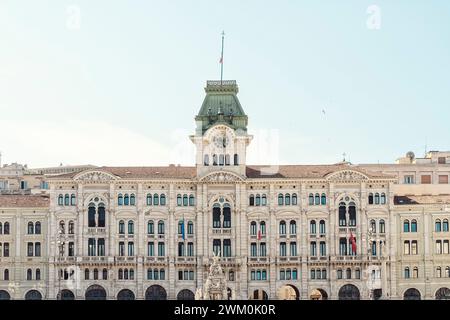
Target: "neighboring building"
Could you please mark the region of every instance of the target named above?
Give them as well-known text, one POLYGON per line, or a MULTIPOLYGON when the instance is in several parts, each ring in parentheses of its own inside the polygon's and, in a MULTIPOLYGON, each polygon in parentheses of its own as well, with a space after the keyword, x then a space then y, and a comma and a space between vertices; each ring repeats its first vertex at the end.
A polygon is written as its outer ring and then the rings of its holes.
POLYGON ((195 166, 137 167, 99 167, 47 177, 50 189, 47 195, 0 196, 0 223, 9 223, 9 233, 0 235, 0 243, 8 243, 8 257, 1 257, 1 268, 9 270, 8 278, 0 281, 0 298, 92 299, 193 299, 198 288, 203 288, 215 253, 221 256, 220 263, 225 272, 229 296, 245 299, 418 299, 450 298, 450 255, 449 250, 450 184, 403 184, 404 174, 439 176, 449 172, 448 152, 444 164, 437 153, 429 153, 430 164, 420 161, 386 165, 354 165, 345 162, 331 165, 301 165, 255 166, 246 163, 246 149, 253 138, 247 132, 247 117, 237 97, 238 87, 234 81, 207 81, 205 98, 196 120, 197 130, 190 138, 197 148, 195 166), (36 243, 40 243, 40 256, 36 257, 36 243), (35 229, 39 221, 41 231, 37 235, 35 229), (40 269, 40 280, 36 280, 36 269, 40 269))

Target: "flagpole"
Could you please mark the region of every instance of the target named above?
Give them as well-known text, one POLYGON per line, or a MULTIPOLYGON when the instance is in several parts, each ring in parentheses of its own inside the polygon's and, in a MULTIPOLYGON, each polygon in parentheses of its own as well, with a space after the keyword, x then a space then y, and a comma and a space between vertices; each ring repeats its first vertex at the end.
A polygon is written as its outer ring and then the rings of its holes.
POLYGON ((223 30, 222 35, 222 42, 221 59, 221 85, 222 87, 223 79, 223 61, 224 45, 224 38, 225 34, 223 30))

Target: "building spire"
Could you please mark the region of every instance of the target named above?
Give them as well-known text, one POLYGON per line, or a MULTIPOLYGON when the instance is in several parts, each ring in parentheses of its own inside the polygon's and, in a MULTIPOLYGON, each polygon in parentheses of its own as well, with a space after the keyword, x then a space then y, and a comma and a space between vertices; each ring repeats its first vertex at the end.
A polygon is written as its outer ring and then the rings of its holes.
POLYGON ((222 43, 221 56, 220 60, 221 68, 221 85, 222 87, 223 77, 223 62, 224 46, 224 39, 225 33, 223 30, 222 35, 222 43))

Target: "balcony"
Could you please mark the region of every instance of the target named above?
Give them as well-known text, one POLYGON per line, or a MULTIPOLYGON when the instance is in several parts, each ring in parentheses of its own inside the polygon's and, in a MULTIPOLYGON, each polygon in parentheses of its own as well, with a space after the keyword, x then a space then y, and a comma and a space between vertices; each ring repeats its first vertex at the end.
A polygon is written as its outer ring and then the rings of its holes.
POLYGON ((87 234, 90 235, 106 235, 106 228, 102 227, 103 228, 97 227, 88 227, 87 234))
POLYGON ((301 262, 301 257, 293 256, 295 257, 277 257, 276 259, 277 263, 294 263, 301 262))
POLYGON ((191 256, 187 257, 177 257, 176 260, 177 263, 181 263, 194 264, 196 263, 196 258, 191 256))
POLYGON ((158 257, 150 256, 152 257, 147 256, 146 258, 145 256, 145 262, 148 263, 167 263, 167 257, 158 257))
POLYGON ((246 260, 248 260, 248 263, 266 263, 270 260, 269 259, 268 257, 250 257, 246 260))

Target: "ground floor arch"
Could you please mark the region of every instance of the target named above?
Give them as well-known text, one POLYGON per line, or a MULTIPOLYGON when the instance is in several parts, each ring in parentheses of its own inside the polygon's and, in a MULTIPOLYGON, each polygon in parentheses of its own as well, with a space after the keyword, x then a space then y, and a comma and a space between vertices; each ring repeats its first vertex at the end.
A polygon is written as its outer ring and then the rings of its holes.
POLYGON ((360 300, 360 292, 358 288, 354 285, 350 284, 343 285, 340 289, 338 294, 339 300, 360 300))
POLYGON ((5 290, 0 290, 0 300, 10 300, 11 298, 9 292, 5 290))
POLYGON ((404 300, 421 300, 421 296, 420 291, 415 288, 411 288, 405 291, 403 296, 404 300))
POLYGON ((119 291, 117 295, 117 300, 135 300, 135 296, 134 292, 128 289, 123 289, 119 291))
POLYGON ((435 299, 438 300, 450 300, 450 289, 446 287, 441 287, 443 288, 438 289, 435 294, 435 299))
POLYGON ((287 284, 282 286, 281 286, 278 291, 278 299, 283 300, 299 300, 300 296, 299 291, 294 285, 287 284))
POLYGON ((148 300, 167 300, 167 293, 165 289, 162 286, 158 285, 153 285, 148 288, 147 289, 145 293, 145 299, 148 300))
POLYGON ((67 289, 63 289, 58 293, 57 298, 59 300, 75 300, 75 296, 73 292, 72 291, 67 289))
POLYGON ((85 293, 85 299, 88 300, 107 300, 107 295, 106 291, 102 286, 98 285, 93 285, 89 287, 88 287, 85 293))
POLYGON ((42 295, 39 291, 35 290, 31 290, 27 292, 25 296, 25 300, 42 300, 42 295))
POLYGON ((249 298, 251 300, 268 300, 268 295, 265 290, 260 289, 256 289, 258 290, 254 290, 249 298))
POLYGON ((313 290, 312 290, 310 294, 310 299, 313 300, 328 300, 328 295, 326 291, 322 289, 318 288, 313 290))
POLYGON ((182 289, 177 295, 177 300, 195 300, 195 296, 194 294, 191 290, 187 289, 182 289))

